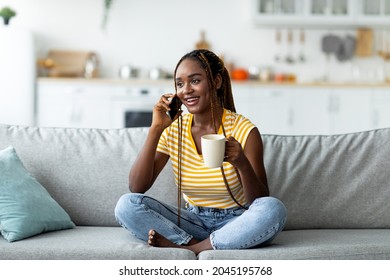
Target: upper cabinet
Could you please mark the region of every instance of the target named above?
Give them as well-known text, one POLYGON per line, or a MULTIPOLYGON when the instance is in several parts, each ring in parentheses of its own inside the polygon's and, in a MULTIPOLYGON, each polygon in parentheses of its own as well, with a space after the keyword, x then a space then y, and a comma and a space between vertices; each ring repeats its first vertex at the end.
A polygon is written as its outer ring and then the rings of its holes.
POLYGON ((390 25, 390 0, 360 0, 360 5, 356 8, 358 8, 357 12, 361 20, 365 22, 365 24, 370 25, 390 25))
POLYGON ((390 25, 390 0, 253 0, 252 9, 254 20, 259 26, 283 26, 287 27, 294 26, 308 27, 335 26, 343 27, 350 26, 362 27, 371 26, 386 26, 390 25))

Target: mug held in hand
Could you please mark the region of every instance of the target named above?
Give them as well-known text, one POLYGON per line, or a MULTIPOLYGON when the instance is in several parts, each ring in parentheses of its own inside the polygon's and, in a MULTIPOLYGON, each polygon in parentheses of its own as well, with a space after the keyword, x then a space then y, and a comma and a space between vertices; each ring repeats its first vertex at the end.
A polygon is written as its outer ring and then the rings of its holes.
POLYGON ((206 167, 213 168, 217 168, 221 167, 224 159, 225 149, 225 144, 226 140, 224 135, 214 134, 206 134, 208 135, 203 135, 201 138, 202 152, 204 164, 206 167))

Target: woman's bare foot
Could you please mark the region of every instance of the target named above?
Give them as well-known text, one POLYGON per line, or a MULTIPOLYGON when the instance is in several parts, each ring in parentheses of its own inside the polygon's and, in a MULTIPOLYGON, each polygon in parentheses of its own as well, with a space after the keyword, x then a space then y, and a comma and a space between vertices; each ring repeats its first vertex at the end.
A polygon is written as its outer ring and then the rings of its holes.
POLYGON ((150 246, 157 247, 171 247, 175 248, 180 247, 180 246, 172 242, 154 230, 152 229, 150 230, 149 231, 148 243, 150 246))
POLYGON ((210 244, 210 239, 208 238, 200 242, 194 239, 191 240, 188 245, 178 245, 172 242, 165 237, 160 234, 156 231, 152 229, 151 229, 148 234, 148 243, 150 246, 157 247, 179 248, 187 249, 192 251, 196 254, 200 253, 202 251, 212 249, 211 242, 210 244))

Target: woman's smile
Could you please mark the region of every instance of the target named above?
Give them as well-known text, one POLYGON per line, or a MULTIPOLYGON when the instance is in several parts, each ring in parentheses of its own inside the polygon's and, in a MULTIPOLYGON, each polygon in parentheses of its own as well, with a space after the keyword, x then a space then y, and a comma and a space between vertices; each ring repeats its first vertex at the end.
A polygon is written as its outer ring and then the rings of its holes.
POLYGON ((192 97, 184 98, 185 102, 185 105, 188 107, 194 106, 198 104, 199 102, 200 97, 190 96, 192 97))

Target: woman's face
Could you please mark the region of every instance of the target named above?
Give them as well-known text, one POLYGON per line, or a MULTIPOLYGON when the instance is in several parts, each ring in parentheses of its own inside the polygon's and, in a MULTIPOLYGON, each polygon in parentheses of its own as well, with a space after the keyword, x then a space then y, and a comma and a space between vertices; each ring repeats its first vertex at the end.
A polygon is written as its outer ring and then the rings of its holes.
POLYGON ((182 103, 184 104, 189 112, 193 114, 198 114, 206 112, 210 112, 211 107, 210 98, 210 94, 207 77, 205 71, 200 65, 197 61, 190 59, 184 59, 177 68, 175 80, 177 89, 177 94, 182 103))

